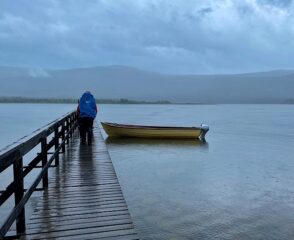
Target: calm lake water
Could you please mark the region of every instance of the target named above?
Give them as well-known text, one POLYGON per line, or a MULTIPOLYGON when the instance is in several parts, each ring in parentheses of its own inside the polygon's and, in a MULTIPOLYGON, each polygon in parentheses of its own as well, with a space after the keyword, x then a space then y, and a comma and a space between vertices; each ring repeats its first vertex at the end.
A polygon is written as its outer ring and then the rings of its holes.
MULTIPOLYGON (((136 140, 106 140, 118 176, 134 222, 142 239, 294 239, 294 129, 293 125, 294 115, 294 106, 290 105, 99 105, 98 121, 111 121, 125 123, 189 126, 207 123, 210 127, 205 144, 196 141, 136 140)), ((10 105, 0 104, 0 131, 1 137, 0 148, 19 137, 30 132, 72 109, 75 105, 38 105, 16 104, 10 105)))

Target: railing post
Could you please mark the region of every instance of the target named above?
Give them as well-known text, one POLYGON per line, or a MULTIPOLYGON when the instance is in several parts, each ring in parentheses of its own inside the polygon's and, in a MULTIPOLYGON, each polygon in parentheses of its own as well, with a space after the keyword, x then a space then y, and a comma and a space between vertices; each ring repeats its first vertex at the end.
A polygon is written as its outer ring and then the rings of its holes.
MULTIPOLYGON (((14 191, 15 197, 15 206, 21 201, 24 195, 24 191, 23 166, 23 158, 20 158, 14 162, 13 165, 14 178, 15 186, 15 193, 14 191)), ((25 218, 25 208, 23 208, 20 213, 18 217, 16 219, 16 230, 17 234, 20 234, 25 232, 26 231, 25 218)))
MULTIPOLYGON (((55 145, 54 143, 55 148, 55 152, 56 151, 59 145, 59 131, 58 133, 59 126, 57 126, 59 125, 55 126, 54 133, 55 145)), ((55 165, 58 166, 59 164, 59 151, 58 151, 55 157, 55 165)))
POLYGON ((72 138, 72 116, 70 116, 69 119, 69 137, 72 138))
MULTIPOLYGON (((47 163, 48 159, 47 154, 47 139, 48 138, 44 137, 41 142, 41 146, 42 162, 42 167, 44 167, 47 163)), ((48 172, 47 170, 42 179, 43 184, 43 188, 48 188, 48 172)))
POLYGON ((77 128, 78 126, 78 120, 79 118, 77 114, 75 114, 76 126, 77 128))
POLYGON ((72 135, 74 132, 74 123, 75 125, 74 115, 71 115, 71 119, 72 123, 71 127, 73 128, 72 131, 72 135))
MULTIPOLYGON (((64 141, 65 137, 65 122, 63 122, 62 125, 62 130, 61 128, 62 134, 62 143, 64 141)), ((62 152, 65 153, 65 144, 63 144, 62 147, 62 152)))
POLYGON ((76 128, 76 115, 74 113, 72 117, 73 119, 73 125, 75 131, 76 128))
POLYGON ((74 131, 75 127, 74 129, 75 122, 74 115, 72 115, 71 118, 72 118, 72 122, 73 132, 74 134, 74 131))
POLYGON ((69 133, 68 135, 69 131, 69 118, 67 118, 66 121, 66 132, 67 136, 66 139, 66 143, 69 144, 69 133))
POLYGON ((68 137, 68 142, 69 144, 69 140, 71 137, 70 126, 71 124, 70 117, 68 117, 67 119, 68 129, 67 127, 68 137))

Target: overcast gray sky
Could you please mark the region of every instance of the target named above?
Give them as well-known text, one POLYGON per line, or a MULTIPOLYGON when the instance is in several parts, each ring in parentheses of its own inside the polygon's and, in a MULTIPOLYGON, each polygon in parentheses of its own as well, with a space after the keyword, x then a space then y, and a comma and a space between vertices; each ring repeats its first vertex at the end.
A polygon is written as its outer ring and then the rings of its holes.
POLYGON ((259 71, 275 69, 294 69, 293 55, 294 51, 294 5, 291 0, 114 0, 7 0, 0 0, 0 65, 25 66, 47 68, 63 68, 84 67, 100 65, 127 65, 149 70, 171 73, 233 73, 259 71))

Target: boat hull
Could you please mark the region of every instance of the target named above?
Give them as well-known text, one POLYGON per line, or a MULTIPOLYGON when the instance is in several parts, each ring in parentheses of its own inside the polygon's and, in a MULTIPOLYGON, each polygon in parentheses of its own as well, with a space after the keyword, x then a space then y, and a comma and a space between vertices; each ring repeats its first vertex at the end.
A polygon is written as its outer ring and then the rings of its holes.
POLYGON ((183 139, 198 139, 196 138, 202 139, 204 138, 207 131, 208 131, 208 127, 203 128, 201 127, 163 127, 151 126, 129 125, 117 124, 113 123, 101 122, 103 128, 109 137, 125 137, 148 138, 160 138, 183 139))

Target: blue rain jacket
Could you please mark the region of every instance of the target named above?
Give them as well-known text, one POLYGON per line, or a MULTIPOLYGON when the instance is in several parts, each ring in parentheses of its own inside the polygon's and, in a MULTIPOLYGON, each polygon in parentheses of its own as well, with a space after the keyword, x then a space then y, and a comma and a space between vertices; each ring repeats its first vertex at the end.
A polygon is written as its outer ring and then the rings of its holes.
POLYGON ((82 118, 85 117, 89 117, 94 119, 95 118, 97 114, 97 110, 95 98, 93 96, 90 92, 85 92, 80 99, 79 105, 80 115, 78 115, 82 118))

